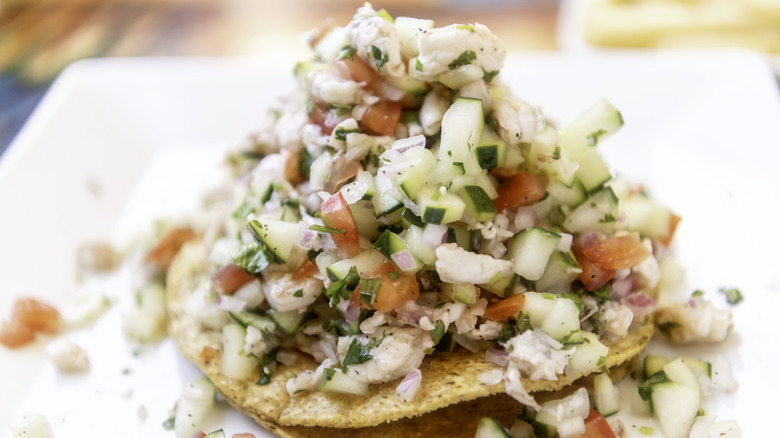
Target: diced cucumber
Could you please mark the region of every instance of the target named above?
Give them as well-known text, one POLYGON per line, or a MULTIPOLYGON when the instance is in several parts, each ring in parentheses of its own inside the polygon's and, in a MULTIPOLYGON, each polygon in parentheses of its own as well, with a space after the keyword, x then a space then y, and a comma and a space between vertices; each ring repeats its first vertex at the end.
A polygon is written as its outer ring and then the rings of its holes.
POLYGON ((661 426, 665 436, 669 438, 686 438, 701 407, 700 396, 698 387, 684 384, 674 381, 666 381, 652 386, 651 400, 654 417, 661 426))
POLYGON ((481 79, 484 75, 484 72, 480 66, 473 64, 466 64, 439 74, 436 79, 439 82, 451 89, 456 90, 466 85, 481 79))
POLYGON ((698 388, 698 382, 691 368, 681 358, 670 361, 663 366, 663 370, 667 377, 673 381, 693 387, 698 388))
POLYGON ((434 21, 429 19, 423 19, 400 16, 395 18, 393 24, 397 32, 400 41, 401 55, 408 59, 413 58, 419 54, 417 39, 418 34, 422 31, 432 29, 434 25, 434 21))
POLYGON ((582 343, 584 332, 580 331, 579 309, 574 301, 554 294, 533 292, 526 292, 523 312, 528 315, 531 325, 539 328, 557 340, 564 343, 582 343))
POLYGON ((222 362, 221 366, 222 374, 229 378, 237 380, 243 380, 247 379, 258 365, 256 360, 248 356, 243 354, 246 334, 246 329, 238 323, 233 324, 228 324, 222 327, 222 362))
POLYGON ((608 347, 601 343, 597 335, 591 332, 583 331, 580 332, 583 339, 582 343, 576 345, 574 353, 570 359, 566 371, 567 375, 580 375, 598 370, 607 356, 609 351, 608 347))
POLYGON ((590 405, 587 390, 582 387, 570 395, 561 399, 543 403, 535 418, 536 422, 548 425, 556 431, 561 436, 573 436, 585 432, 584 421, 590 411, 590 405))
POLYGON ((401 270, 405 272, 415 272, 422 267, 421 263, 416 258, 410 250, 404 239, 389 230, 385 230, 375 242, 374 245, 378 252, 391 261, 401 270))
POLYGON ((277 220, 262 218, 264 219, 256 219, 249 222, 249 227, 256 240, 264 245, 268 253, 274 257, 282 263, 285 263, 289 257, 293 247, 297 243, 301 229, 300 223, 291 223, 277 220))
POLYGON ((476 175, 467 175, 457 176, 453 178, 448 187, 448 191, 452 193, 460 193, 466 186, 475 185, 481 188, 491 200, 497 198, 498 194, 493 181, 488 176, 487 172, 476 175))
POLYGON ((311 190, 321 190, 323 189, 333 163, 333 158, 330 153, 325 152, 319 155, 312 163, 309 169, 309 182, 311 190))
POLYGON ((444 224, 460 220, 465 209, 465 202, 458 196, 449 192, 441 193, 440 189, 426 184, 419 192, 415 199, 416 203, 420 209, 423 222, 437 224, 444 224))
POLYGON ((560 142, 573 161, 581 162, 581 156, 596 147, 600 140, 616 132, 624 123, 622 115, 618 109, 605 99, 601 99, 580 115, 560 132, 560 142))
POLYGON ((665 236, 669 231, 669 227, 671 216, 671 211, 666 207, 654 200, 645 196, 638 194, 620 198, 620 213, 621 217, 620 228, 630 230, 638 231, 644 237, 655 239, 665 236))
POLYGON ((581 154, 578 161, 579 165, 576 174, 579 179, 587 191, 591 192, 601 187, 608 181, 613 178, 612 172, 603 157, 594 149, 590 149, 581 154))
POLYGON ((552 198, 559 205, 565 205, 573 208, 582 204, 588 197, 588 193, 579 179, 575 178, 570 185, 567 185, 558 181, 551 181, 547 188, 548 197, 552 198))
POLYGON ((320 273, 323 277, 330 277, 327 268, 340 260, 338 253, 336 249, 332 249, 330 250, 326 250, 317 255, 314 261, 317 266, 320 273))
POLYGON ((559 143, 558 131, 551 126, 548 125, 535 135, 529 152, 528 161, 532 163, 533 167, 544 172, 550 177, 552 181, 556 181, 566 185, 571 185, 575 177, 579 165, 571 160, 566 152, 559 143))
POLYGON ((298 310, 284 311, 278 311, 274 309, 270 309, 267 313, 268 315, 282 332, 290 336, 294 336, 297 331, 302 324, 307 314, 298 310))
POLYGON ((569 232, 574 233, 578 233, 590 230, 597 230, 608 231, 614 229, 617 220, 618 212, 618 200, 611 187, 606 187, 594 193, 583 203, 569 213, 562 223, 562 227, 569 232))
POLYGON ((345 374, 338 370, 333 368, 326 369, 320 384, 319 389, 324 392, 340 393, 358 395, 366 395, 368 388, 368 384, 345 374))
POLYGON ((241 312, 229 312, 230 316, 239 324, 246 329, 249 326, 254 327, 263 332, 271 333, 275 330, 276 326, 270 318, 266 316, 246 311, 241 312))
POLYGON ((459 193, 460 197, 465 201, 465 214, 481 222, 492 220, 496 216, 497 212, 495 205, 491 199, 481 187, 477 185, 467 185, 459 193))
POLYGON ((508 247, 507 254, 508 258, 514 263, 514 271, 525 279, 533 281, 538 280, 542 277, 551 255, 555 251, 561 236, 558 234, 540 227, 530 227, 521 231, 514 236, 508 247))
POLYGON ((598 375, 594 378, 593 389, 593 394, 594 404, 597 410, 605 417, 615 414, 620 411, 620 394, 618 389, 613 383, 608 374, 603 373, 598 375))
POLYGON ((355 267, 359 276, 363 277, 372 272, 386 261, 385 256, 380 252, 373 249, 368 249, 361 252, 356 256, 349 259, 344 259, 329 265, 326 269, 329 278, 333 281, 344 279, 352 267, 355 267))
POLYGON ((538 327, 551 311, 554 307, 558 296, 553 294, 545 293, 533 292, 525 292, 525 303, 522 311, 529 316, 531 325, 534 327, 538 327))
POLYGON ((342 48, 350 44, 345 27, 334 26, 323 36, 313 48, 318 58, 323 61, 328 62, 335 60, 338 56, 342 48))
POLYGON ((384 216, 403 208, 403 194, 399 188, 397 188, 392 179, 380 172, 375 176, 375 184, 377 188, 377 192, 372 199, 374 206, 376 217, 384 216))
POLYGON ((407 165, 409 166, 401 170, 401 174, 398 178, 398 182, 399 186, 403 192, 409 199, 413 199, 418 192, 424 185, 428 177, 434 170, 436 166, 436 158, 430 150, 422 147, 415 147, 409 149, 403 153, 404 158, 408 160, 407 165))
POLYGON ((223 429, 219 429, 206 434, 204 438, 226 438, 226 434, 224 433, 223 429))
POLYGON ((704 375, 711 379, 712 375, 712 364, 709 362, 694 358, 687 357, 681 359, 684 364, 690 369, 695 372, 700 372, 704 375))
POLYGON ((481 139, 475 148, 475 152, 479 166, 483 169, 491 169, 500 167, 504 164, 506 149, 506 142, 490 128, 485 128, 481 139))
POLYGON ((452 225, 448 226, 446 242, 449 243, 456 243, 460 247, 468 251, 474 251, 474 231, 458 225, 452 225))
POLYGON ((436 166, 433 171, 428 177, 427 181, 429 185, 436 185, 440 184, 444 185, 448 185, 455 177, 463 175, 465 172, 462 163, 458 163, 446 161, 437 161, 436 166))
POLYGON ((663 366, 669 362, 669 359, 663 356, 648 354, 644 359, 644 377, 648 379, 655 374, 663 370, 663 366))
POLYGON ((481 284, 480 287, 494 293, 495 294, 500 297, 509 297, 512 293, 519 277, 517 274, 513 273, 509 276, 505 276, 496 279, 490 283, 485 284, 481 284))
POLYGON ((481 417, 478 423, 475 437, 478 438, 513 438, 496 419, 488 417, 481 417))
POLYGON ((376 220, 374 205, 370 201, 360 200, 348 206, 356 222, 358 230, 358 234, 372 240, 376 239, 380 234, 379 228, 380 224, 376 220))
POLYGON ((177 403, 174 419, 174 430, 176 438, 190 438, 201 428, 204 418, 215 402, 216 389, 208 378, 204 376, 199 378, 185 386, 177 403))
POLYGON ((463 163, 466 174, 479 173, 481 169, 478 164, 474 152, 474 148, 481 139, 484 127, 484 118, 483 101, 479 99, 461 97, 456 99, 444 115, 442 121, 441 138, 439 150, 439 160, 443 161, 463 163))
POLYGON ((442 283, 441 288, 441 293, 446 297, 454 301, 462 303, 471 306, 476 305, 478 297, 478 293, 477 289, 473 284, 463 283, 454 284, 442 283))
POLYGON ((511 428, 509 430, 509 434, 514 438, 526 438, 534 436, 534 430, 532 425, 528 422, 517 419, 515 419, 512 424, 511 428))
POLYGON ((423 229, 414 225, 410 225, 406 232, 404 239, 413 255, 423 263, 427 265, 432 265, 436 262, 435 247, 430 245, 423 240, 423 229))
POLYGON ((582 269, 580 268, 574 255, 570 252, 565 253, 560 251, 555 251, 551 256, 541 278, 534 282, 535 290, 542 292, 552 292, 556 293, 570 291, 570 284, 582 273, 582 269))

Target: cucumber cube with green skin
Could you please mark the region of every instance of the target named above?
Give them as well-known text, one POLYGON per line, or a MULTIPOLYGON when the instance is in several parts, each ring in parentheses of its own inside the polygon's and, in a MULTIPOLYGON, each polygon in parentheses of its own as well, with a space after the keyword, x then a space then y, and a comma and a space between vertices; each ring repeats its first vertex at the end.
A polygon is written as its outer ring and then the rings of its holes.
POLYGON ((497 215, 497 210, 492 200, 480 186, 476 185, 467 185, 458 193, 465 203, 465 214, 481 222, 492 220, 497 215))
POLYGON ((460 247, 468 251, 473 251, 474 247, 474 231, 461 226, 452 225, 454 226, 448 226, 446 241, 448 243, 456 243, 460 247))
POLYGON ((326 271, 331 281, 336 281, 344 279, 347 275, 351 268, 355 268, 360 278, 365 276, 373 271, 385 262, 385 258, 383 254, 378 251, 371 249, 361 251, 361 252, 354 257, 347 259, 343 259, 331 264, 326 267, 326 271))
POLYGON ((276 220, 263 218, 263 219, 250 221, 249 228, 256 240, 262 243, 270 254, 282 263, 285 263, 289 257, 293 247, 297 242, 300 230, 300 224, 287 222, 276 220))
POLYGON ((432 265, 436 262, 435 247, 430 245, 423 240, 423 229, 415 225, 411 225, 407 230, 404 239, 413 255, 423 263, 428 265, 432 265))
POLYGON ((475 438, 511 438, 511 436, 496 419, 488 417, 482 417, 478 423, 475 438))
POLYGON ((603 373, 597 375, 594 379, 593 398, 596 409, 605 417, 619 413, 621 404, 620 399, 619 390, 613 383, 608 374, 603 373))
POLYGON ((447 283, 443 283, 441 287, 441 291, 444 296, 454 301, 462 303, 471 306, 476 305, 478 296, 477 288, 474 285, 466 283, 451 284, 447 283))
POLYGON ((479 99, 459 97, 455 101, 445 113, 442 120, 441 137, 439 152, 439 160, 443 161, 463 163, 467 174, 478 173, 482 170, 478 165, 474 149, 482 138, 484 127, 484 116, 483 101, 479 99))
POLYGON ((511 296, 519 277, 516 273, 512 273, 512 275, 499 277, 490 283, 481 284, 480 287, 493 293, 500 297, 507 297, 511 296))
POLYGON ((399 188, 397 188, 392 179, 380 172, 375 176, 376 194, 373 196, 372 200, 377 218, 387 215, 403 208, 403 194, 399 188))
POLYGON ((302 324, 307 314, 298 310, 284 311, 279 311, 272 309, 267 312, 267 314, 278 327, 281 331, 290 336, 294 336, 295 334, 302 324))
POLYGON ((458 196, 448 192, 442 193, 439 188, 426 185, 420 190, 415 198, 415 203, 420 207, 422 222, 436 224, 443 224, 453 222, 460 220, 465 209, 465 202, 458 196))
POLYGON ((645 379, 648 379, 655 374, 663 370, 663 366, 671 360, 663 356, 648 354, 644 359, 644 375, 645 379))
POLYGON ((565 253, 560 251, 554 251, 548 262, 542 277, 534 283, 536 291, 549 292, 564 292, 570 290, 570 285, 582 272, 572 252, 565 253))
POLYGON ((326 368, 320 384, 319 389, 324 392, 328 392, 357 395, 366 395, 368 388, 368 383, 356 379, 333 368, 326 368))
POLYGON ((666 437, 673 438, 683 438, 688 436, 688 432, 691 428, 701 408, 699 388, 687 385, 674 381, 666 381, 652 386, 651 400, 653 415, 660 425, 666 437))
POLYGON ((575 347, 574 352, 567 365, 566 371, 567 375, 581 375, 585 373, 590 373, 600 369, 609 352, 609 348, 600 342, 598 336, 591 332, 584 331, 580 333, 584 342, 575 347))
POLYGON ((583 342, 584 332, 580 331, 579 309, 573 300, 549 293, 525 292, 526 301, 522 312, 529 316, 529 321, 533 327, 539 328, 560 342, 569 344, 583 342))
POLYGON ((607 231, 614 230, 618 214, 618 200, 612 188, 608 186, 595 192, 589 196, 587 200, 570 212, 565 218, 562 224, 562 228, 569 232, 574 234, 590 230, 607 231))
POLYGON ((605 99, 601 99, 565 127, 560 134, 560 143, 573 161, 580 162, 583 155, 594 149, 598 145, 599 141, 616 132, 624 123, 622 115, 618 109, 605 99))
POLYGON ((386 229, 379 238, 375 241, 374 246, 378 251, 397 266, 401 270, 405 272, 415 272, 421 267, 421 263, 412 253, 402 237, 386 229))
POLYGON ((535 281, 540 279, 543 275, 546 267, 551 256, 556 249, 561 236, 558 234, 540 227, 529 227, 516 234, 512 239, 507 251, 507 255, 514 264, 514 272, 528 280, 535 281))
POLYGON ((430 150, 422 147, 413 147, 404 152, 403 155, 408 161, 408 167, 401 171, 399 186, 404 193, 409 199, 413 199, 417 193, 425 184, 428 177, 434 170, 436 166, 436 158, 430 150))
POLYGON ((483 169, 491 169, 499 167, 503 165, 506 151, 506 142, 497 135, 492 129, 486 128, 479 143, 475 148, 475 152, 479 166, 483 169))

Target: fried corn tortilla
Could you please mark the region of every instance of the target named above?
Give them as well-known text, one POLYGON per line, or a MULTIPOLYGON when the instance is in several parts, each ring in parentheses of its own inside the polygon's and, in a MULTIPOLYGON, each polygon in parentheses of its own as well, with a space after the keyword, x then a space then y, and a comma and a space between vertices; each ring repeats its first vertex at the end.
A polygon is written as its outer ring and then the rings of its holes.
MULTIPOLYGON (((175 339, 184 355, 201 369, 230 404, 281 436, 298 437, 320 435, 324 431, 311 426, 328 428, 328 436, 414 436, 447 430, 451 436, 465 429, 472 436, 474 428, 466 428, 461 420, 477 422, 482 412, 507 423, 520 409, 520 404, 504 393, 504 384, 488 386, 479 382, 477 376, 486 371, 503 368, 486 361, 484 353, 472 353, 458 348, 449 355, 428 355, 420 368, 423 377, 420 389, 412 401, 404 403, 396 393, 397 381, 372 386, 365 396, 343 395, 312 391, 291 396, 284 387, 288 379, 304 371, 316 368, 318 363, 302 353, 293 366, 280 365, 267 385, 255 384, 261 375, 258 369, 247 381, 236 381, 222 375, 220 355, 205 359, 200 354, 204 347, 221 348, 218 331, 205 329, 195 318, 185 312, 185 302, 193 290, 199 276, 209 275, 205 248, 197 242, 186 244, 172 263, 167 276, 167 306, 169 314, 169 334, 175 339), (459 418, 455 424, 451 418, 459 418)), ((605 343, 610 349, 605 365, 610 369, 624 368, 643 351, 653 334, 654 326, 649 323, 630 330, 628 336, 615 343, 605 343)), ((564 390, 583 376, 560 376, 558 381, 522 379, 522 383, 529 393, 548 393, 564 390)))

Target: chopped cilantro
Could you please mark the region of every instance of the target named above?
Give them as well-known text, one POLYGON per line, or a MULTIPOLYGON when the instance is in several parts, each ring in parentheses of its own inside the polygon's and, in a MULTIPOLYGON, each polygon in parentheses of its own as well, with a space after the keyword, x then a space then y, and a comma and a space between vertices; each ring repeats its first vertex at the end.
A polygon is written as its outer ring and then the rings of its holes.
POLYGON ((372 44, 371 49, 372 55, 375 61, 376 68, 378 70, 390 60, 386 52, 380 48, 372 44))
POLYGON ((441 341, 441 340, 445 333, 446 329, 444 325, 443 321, 439 320, 434 329, 430 333, 435 346, 441 341))
POLYGON ((459 24, 455 27, 458 29, 462 30, 466 30, 472 33, 475 31, 474 28, 475 27, 471 24, 459 24))
POLYGON ((505 323, 499 332, 497 340, 502 343, 507 342, 516 335, 516 329, 514 325, 507 323, 505 323))
POLYGON ((373 305, 375 301, 378 292, 381 286, 382 280, 381 278, 367 278, 363 279, 360 279, 360 300, 369 305, 373 305))
POLYGON ((360 132, 360 130, 356 128, 354 129, 345 129, 343 126, 339 126, 334 129, 333 134, 335 138, 342 141, 346 141, 346 138, 347 134, 352 133, 360 132))
POLYGON ((346 234, 346 229, 337 228, 333 227, 329 227, 316 224, 309 225, 309 230, 331 234, 346 234))
POLYGON ((448 64, 448 69, 452 70, 462 66, 471 64, 475 60, 477 56, 475 52, 471 50, 466 50, 457 58, 448 64))
POLYGON ((350 60, 354 59, 354 56, 356 52, 354 48, 349 45, 348 45, 339 50, 338 59, 342 60, 346 59, 350 59, 350 60))
POLYGON ((598 303, 601 304, 605 302, 610 299, 612 293, 611 286, 608 282, 600 288, 592 292, 598 303))
POLYGON ((489 83, 490 82, 499 74, 499 70, 496 70, 488 72, 483 70, 484 71, 483 78, 484 81, 489 83))
POLYGON ((526 331, 531 329, 530 317, 527 313, 523 313, 517 321, 515 325, 518 333, 522 333, 526 331))
POLYGON ((264 246, 256 242, 253 242, 242 245, 233 252, 232 257, 234 264, 244 269, 247 273, 255 275, 260 273, 271 264, 275 262, 274 257, 268 254, 264 246))
POLYGON ((276 369, 276 359, 278 351, 278 347, 273 349, 263 358, 260 357, 253 353, 250 353, 249 356, 255 359, 259 365, 261 375, 259 379, 256 383, 259 385, 267 385, 270 381, 271 376, 276 369))
POLYGON ((298 298, 303 297, 303 289, 297 289, 293 294, 293 296, 298 298))
POLYGON ((418 57, 417 59, 416 57, 415 64, 415 70, 421 72, 423 71, 423 64, 418 57))
POLYGON ((603 135, 607 134, 607 131, 603 130, 604 129, 600 129, 596 131, 587 136, 588 144, 590 146, 596 146, 603 135))
POLYGON ((361 364, 373 358, 369 353, 372 348, 376 345, 376 341, 369 339, 366 343, 359 342, 357 338, 354 338, 348 348, 347 352, 343 361, 343 365, 361 364))
POLYGON ((719 292, 724 294, 728 303, 731 305, 735 305, 741 302, 744 298, 740 290, 735 288, 720 288, 719 292))
POLYGON ((162 423, 162 426, 165 431, 173 431, 175 426, 175 417, 171 416, 162 423))

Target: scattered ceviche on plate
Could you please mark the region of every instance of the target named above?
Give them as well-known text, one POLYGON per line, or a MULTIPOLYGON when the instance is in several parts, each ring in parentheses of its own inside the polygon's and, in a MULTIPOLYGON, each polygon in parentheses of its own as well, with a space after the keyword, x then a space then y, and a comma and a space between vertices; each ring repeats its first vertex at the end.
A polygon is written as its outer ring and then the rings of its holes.
MULTIPOLYGON (((669 247, 681 217, 648 195, 642 186, 612 172, 598 148, 625 123, 620 111, 604 98, 565 126, 556 126, 539 107, 514 96, 500 75, 506 53, 497 37, 480 23, 437 26, 432 20, 396 16, 365 3, 346 26, 328 25, 309 33, 313 57, 294 66, 298 87, 271 105, 266 123, 226 158, 233 178, 206 195, 202 209, 176 222, 159 224, 127 259, 145 281, 124 321, 124 332, 133 339, 151 342, 168 334, 205 376, 187 385, 165 425, 179 438, 227 436, 223 430, 203 431, 201 422, 217 399, 222 399, 278 436, 402 437, 412 434, 490 437, 624 437, 626 425, 614 415, 631 404, 654 422, 643 434, 668 437, 741 437, 736 421, 717 421, 702 409, 702 399, 738 390, 728 361, 646 354, 644 349, 655 334, 672 343, 719 343, 732 332, 731 309, 713 304, 698 290, 684 303, 661 306, 659 297, 675 286, 677 269, 669 247), (622 396, 615 383, 622 379, 633 381, 632 399, 622 396)), ((32 299, 20 301, 0 333, 0 341, 9 349, 33 340, 37 331, 57 331, 58 311, 32 299)), ((50 358, 65 372, 84 372, 90 366, 77 346, 63 342, 50 347, 50 358)), ((102 272, 119 264, 112 249, 96 244, 84 250, 82 264, 102 272)), ((30 413, 10 426, 15 436, 51 436, 44 418, 30 413)), ((92 315, 109 304, 101 300, 86 300, 80 310, 92 315)), ((739 289, 723 289, 730 305, 743 299, 739 289)))

